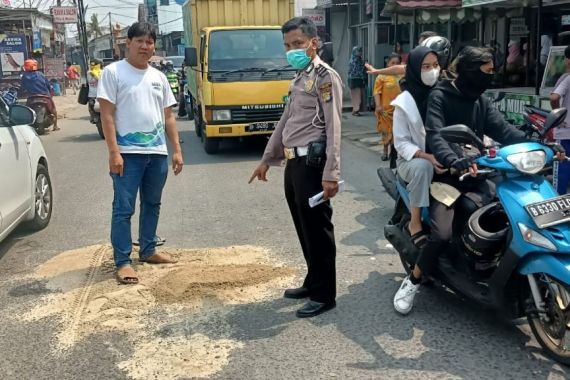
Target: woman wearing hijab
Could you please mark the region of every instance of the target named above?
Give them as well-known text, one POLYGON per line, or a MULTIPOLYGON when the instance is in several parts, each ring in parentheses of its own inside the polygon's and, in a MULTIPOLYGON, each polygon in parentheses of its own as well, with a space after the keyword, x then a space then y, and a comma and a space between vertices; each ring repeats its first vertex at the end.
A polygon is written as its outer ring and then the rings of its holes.
POLYGON ((367 77, 367 74, 363 57, 363 51, 362 47, 355 46, 352 50, 352 55, 349 63, 348 80, 349 86, 351 90, 351 97, 353 110, 351 115, 360 116, 360 111, 362 108, 365 97, 365 89, 367 77))
MULTIPOLYGON (((395 107, 393 123, 393 130, 394 144, 398 154, 397 164, 398 174, 406 181, 410 199, 411 220, 407 228, 413 242, 420 251, 427 241, 427 235, 423 230, 421 219, 421 208, 429 206, 429 190, 434 171, 443 174, 443 167, 432 154, 426 153, 426 134, 424 126, 427 110, 427 100, 429 91, 436 85, 440 72, 437 53, 426 47, 418 47, 410 53, 404 81, 401 85, 403 92, 391 103, 395 107)), ((406 314, 410 312, 413 305, 413 299, 419 287, 422 273, 421 269, 416 263, 412 272, 403 282, 396 294, 394 300, 394 307, 400 314, 406 314)))

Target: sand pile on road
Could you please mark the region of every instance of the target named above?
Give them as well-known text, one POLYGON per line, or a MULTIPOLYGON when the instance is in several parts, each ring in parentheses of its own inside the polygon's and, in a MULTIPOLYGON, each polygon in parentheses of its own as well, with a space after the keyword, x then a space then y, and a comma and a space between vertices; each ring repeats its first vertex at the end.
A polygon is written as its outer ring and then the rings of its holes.
POLYGON ((173 271, 158 281, 151 291, 158 303, 177 303, 210 296, 232 301, 231 290, 248 288, 252 286, 262 292, 256 285, 267 283, 277 278, 288 277, 292 275, 292 269, 258 264, 247 264, 249 265, 193 266, 187 266, 173 271))
POLYGON ((135 258, 133 265, 140 277, 140 284, 132 286, 118 285, 115 279, 111 246, 98 245, 62 253, 39 267, 32 275, 32 280, 46 282, 46 288, 50 291, 37 306, 24 316, 24 321, 37 321, 50 316, 57 316, 61 322, 61 331, 57 337, 57 352, 63 353, 88 336, 106 331, 123 331, 134 347, 133 357, 118 364, 131 378, 140 379, 146 378, 167 379, 208 376, 222 369, 233 349, 244 345, 230 338, 230 326, 224 326, 226 336, 217 335, 215 339, 196 333, 165 337, 156 336, 161 325, 178 320, 190 325, 208 318, 208 312, 222 314, 229 311, 226 305, 251 303, 278 296, 282 288, 290 284, 293 278, 293 270, 273 261, 267 250, 259 247, 244 246, 202 250, 162 250, 180 259, 177 264, 155 265, 140 263, 135 258))

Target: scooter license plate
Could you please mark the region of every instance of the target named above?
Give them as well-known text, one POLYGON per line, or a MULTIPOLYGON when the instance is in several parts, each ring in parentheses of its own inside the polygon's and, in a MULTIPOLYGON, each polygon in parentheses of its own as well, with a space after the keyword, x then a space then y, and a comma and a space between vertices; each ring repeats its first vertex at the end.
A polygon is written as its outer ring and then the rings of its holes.
POLYGON ((275 129, 276 123, 274 122, 261 122, 257 123, 254 123, 250 124, 245 128, 246 132, 259 132, 272 131, 275 129))
POLYGON ((558 197, 543 201, 530 204, 525 206, 526 210, 536 224, 540 228, 545 228, 551 226, 556 225, 570 221, 570 195, 563 195, 558 197))

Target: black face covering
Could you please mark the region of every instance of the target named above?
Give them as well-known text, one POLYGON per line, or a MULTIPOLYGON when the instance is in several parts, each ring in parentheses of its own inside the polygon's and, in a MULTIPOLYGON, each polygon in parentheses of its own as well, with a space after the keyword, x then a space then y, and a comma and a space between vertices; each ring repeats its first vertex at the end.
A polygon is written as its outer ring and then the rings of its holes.
POLYGON ((489 74, 482 71, 478 68, 461 72, 455 82, 455 84, 459 91, 466 97, 474 100, 479 98, 491 85, 494 75, 495 74, 489 74))
POLYGON ((409 54, 405 77, 401 84, 402 91, 407 91, 411 94, 415 101, 421 116, 424 122, 427 110, 427 98, 431 87, 424 84, 421 79, 421 69, 424 58, 430 53, 437 55, 434 51, 426 47, 420 46, 412 50, 409 54))

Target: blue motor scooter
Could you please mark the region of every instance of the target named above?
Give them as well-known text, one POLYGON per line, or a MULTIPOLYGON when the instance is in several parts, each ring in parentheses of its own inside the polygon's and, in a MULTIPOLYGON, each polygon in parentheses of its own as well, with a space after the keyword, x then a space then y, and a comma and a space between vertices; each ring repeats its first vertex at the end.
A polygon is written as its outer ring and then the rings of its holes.
MULTIPOLYGON (((536 338, 547 354, 559 362, 570 365, 570 248, 570 195, 559 196, 542 174, 553 163, 554 151, 544 140, 546 132, 561 121, 566 116, 566 109, 553 110, 548 116, 544 129, 535 141, 505 146, 497 150, 487 148, 471 129, 465 126, 454 126, 443 128, 441 134, 446 141, 464 146, 471 145, 477 147, 481 153, 476 160, 480 175, 487 176, 496 183, 496 198, 494 202, 466 215, 461 206, 462 195, 456 202, 456 218, 462 222, 454 224, 453 238, 445 252, 440 256, 437 268, 432 275, 433 280, 475 301, 484 307, 503 311, 512 318, 526 317, 536 338), (495 251, 489 257, 488 252, 477 252, 469 248, 469 237, 466 233, 489 234, 502 240, 496 242, 495 251), (477 226, 467 229, 468 224, 479 216, 477 226), (483 215, 487 215, 486 227, 481 220, 483 215)), ((379 172, 383 184, 396 200, 395 214, 384 229, 385 236, 398 252, 408 274, 419 253, 411 241, 406 227, 410 218, 408 193, 404 181, 392 172, 387 170, 379 172)), ((429 226, 429 215, 423 213, 424 222, 429 226)))

